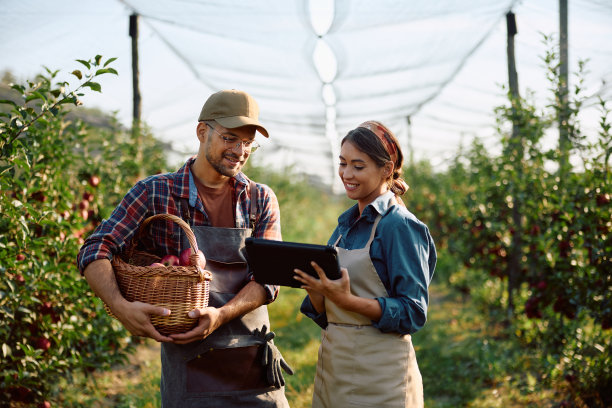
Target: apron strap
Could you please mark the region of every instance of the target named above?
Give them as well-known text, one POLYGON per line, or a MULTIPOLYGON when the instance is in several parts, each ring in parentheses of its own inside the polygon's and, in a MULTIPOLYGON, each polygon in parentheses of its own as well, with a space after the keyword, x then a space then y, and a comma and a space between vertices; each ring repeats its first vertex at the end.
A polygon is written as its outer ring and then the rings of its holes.
MULTIPOLYGON (((378 214, 373 224, 370 236, 368 241, 366 245, 366 248, 370 246, 374 238, 376 229, 378 224, 382 217, 382 214, 378 214)), ((389 200, 390 207, 391 207, 397 204, 394 201, 394 197, 389 200)))
MULTIPOLYGON (((378 224, 382 217, 382 215, 378 214, 373 223, 372 229, 368 240, 365 247, 369 247, 371 244, 374 238, 376 229, 378 224)), ((333 245, 334 247, 337 246, 342 237, 341 233, 333 245)))
POLYGON ((336 247, 337 247, 338 244, 342 237, 342 235, 341 233, 335 242, 334 242, 333 246, 336 247))
POLYGON ((371 244, 374 238, 376 229, 378 224, 382 217, 382 215, 380 214, 378 214, 373 224, 369 239, 365 247, 370 247, 371 244))
POLYGON ((250 179, 250 205, 249 224, 249 228, 252 229, 254 236, 256 222, 257 220, 257 215, 256 210, 258 198, 256 183, 250 179))

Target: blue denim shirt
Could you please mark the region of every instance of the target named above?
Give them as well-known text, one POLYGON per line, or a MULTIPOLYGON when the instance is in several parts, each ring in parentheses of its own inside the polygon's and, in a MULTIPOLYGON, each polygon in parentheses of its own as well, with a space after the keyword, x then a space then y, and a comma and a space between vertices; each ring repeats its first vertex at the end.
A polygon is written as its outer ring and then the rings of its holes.
MULTIPOLYGON (((422 328, 426 321, 428 302, 428 287, 433 276, 437 258, 435 246, 427 226, 419 220, 402 205, 389 205, 394 193, 387 192, 368 205, 360 217, 357 204, 338 217, 338 225, 327 243, 333 245, 341 234, 342 236, 337 246, 348 250, 366 247, 374 221, 378 214, 382 214, 370 250, 371 260, 383 284, 387 290, 389 296, 377 298, 382 310, 382 316, 378 322, 372 324, 383 332, 396 332, 402 334, 411 334, 422 328)), ((317 314, 307 295, 301 306, 301 312, 312 319, 323 328, 328 327, 325 313, 317 314)))

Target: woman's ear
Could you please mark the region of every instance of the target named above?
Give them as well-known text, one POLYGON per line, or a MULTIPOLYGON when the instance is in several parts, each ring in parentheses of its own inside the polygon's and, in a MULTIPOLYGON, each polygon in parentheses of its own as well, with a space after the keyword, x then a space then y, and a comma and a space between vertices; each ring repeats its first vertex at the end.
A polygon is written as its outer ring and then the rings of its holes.
POLYGON ((394 169, 394 163, 390 161, 388 161, 385 163, 384 170, 384 174, 387 179, 392 177, 394 169))

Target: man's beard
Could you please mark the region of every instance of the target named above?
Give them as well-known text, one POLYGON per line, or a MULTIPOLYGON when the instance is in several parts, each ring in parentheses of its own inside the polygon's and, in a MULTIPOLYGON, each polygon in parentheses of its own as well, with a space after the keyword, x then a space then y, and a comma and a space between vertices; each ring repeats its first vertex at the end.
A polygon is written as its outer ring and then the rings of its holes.
MULTIPOLYGON (((226 167, 221 164, 223 159, 226 154, 222 154, 219 159, 215 159, 211 154, 210 149, 207 149, 206 154, 206 158, 210 164, 218 173, 228 177, 233 177, 240 172, 244 164, 245 163, 241 163, 236 167, 230 169, 226 167)), ((228 155, 233 160, 238 160, 238 156, 234 155, 228 155)))

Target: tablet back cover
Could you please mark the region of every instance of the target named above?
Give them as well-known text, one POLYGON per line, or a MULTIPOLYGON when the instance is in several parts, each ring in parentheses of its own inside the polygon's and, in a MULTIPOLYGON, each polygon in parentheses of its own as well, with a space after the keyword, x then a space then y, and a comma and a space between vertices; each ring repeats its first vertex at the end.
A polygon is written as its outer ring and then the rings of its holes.
POLYGON ((245 242, 248 264, 254 274, 255 280, 260 283, 294 287, 301 287, 301 283, 293 278, 296 268, 308 273, 313 276, 318 278, 317 273, 309 263, 314 260, 326 273, 329 279, 337 279, 341 276, 336 249, 332 246, 268 240, 260 238, 247 238, 245 242))

